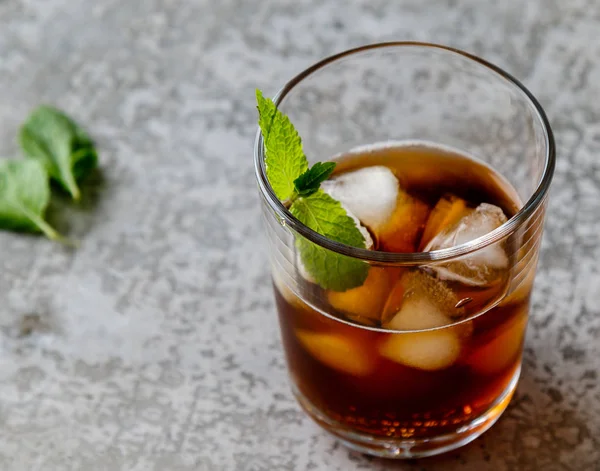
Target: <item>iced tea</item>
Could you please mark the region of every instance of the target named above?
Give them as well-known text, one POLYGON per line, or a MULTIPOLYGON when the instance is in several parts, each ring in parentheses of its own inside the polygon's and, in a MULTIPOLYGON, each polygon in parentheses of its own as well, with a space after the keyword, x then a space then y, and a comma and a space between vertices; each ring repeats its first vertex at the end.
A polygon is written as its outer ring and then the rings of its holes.
MULTIPOLYGON (((294 259, 297 284, 293 290, 280 277, 281 272, 274 268, 275 293, 284 345, 296 395, 303 406, 316 421, 351 444, 354 432, 377 439, 428 440, 459 432, 462 427, 473 427, 473 420, 486 414, 490 425, 511 397, 519 372, 542 218, 536 218, 519 241, 507 239, 483 250, 445 263, 416 266, 372 265, 364 285, 342 292, 324 290, 310 279, 297 255, 294 259)), ((411 253, 452 247, 487 234, 512 217, 523 206, 514 188, 489 166, 453 150, 423 143, 374 146, 340 156, 334 176, 321 187, 340 201, 368 232, 369 244, 373 250, 411 253)), ((475 425, 487 428, 488 422, 475 425)))

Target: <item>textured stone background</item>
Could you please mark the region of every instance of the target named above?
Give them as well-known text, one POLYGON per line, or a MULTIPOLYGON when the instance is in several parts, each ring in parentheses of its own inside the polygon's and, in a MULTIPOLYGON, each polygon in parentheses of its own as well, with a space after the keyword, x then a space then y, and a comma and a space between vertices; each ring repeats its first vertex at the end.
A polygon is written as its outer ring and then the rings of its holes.
POLYGON ((29 110, 41 101, 57 103, 89 126, 101 149, 102 171, 87 187, 85 203, 75 209, 60 199, 52 203, 51 220, 83 243, 75 253, 39 238, 0 233, 0 293, 0 470, 206 471, 319 470, 600 470, 600 41, 600 6, 595 0, 479 1, 393 1, 135 0, 0 0, 0 150, 4 156, 15 153, 14 134, 29 110), (511 408, 490 432, 466 448, 442 457, 410 463, 389 463, 345 451, 301 414, 288 389, 264 254, 252 164, 255 119, 253 91, 257 86, 272 94, 290 77, 325 55, 364 43, 393 39, 411 39, 446 43, 484 56, 520 77, 542 101, 555 128, 559 155, 521 383, 511 408))

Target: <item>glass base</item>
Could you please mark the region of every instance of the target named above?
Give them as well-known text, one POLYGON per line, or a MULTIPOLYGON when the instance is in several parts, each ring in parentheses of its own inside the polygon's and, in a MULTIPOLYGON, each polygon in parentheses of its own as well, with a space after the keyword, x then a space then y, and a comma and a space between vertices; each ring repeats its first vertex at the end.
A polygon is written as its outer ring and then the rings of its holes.
POLYGON ((403 439, 399 438, 389 439, 378 437, 364 433, 351 431, 345 426, 326 417, 301 393, 294 387, 293 392, 297 400, 302 407, 313 420, 347 447, 355 451, 383 458, 404 459, 411 459, 432 456, 447 452, 468 444, 489 429, 498 419, 507 407, 513 395, 517 385, 520 373, 520 366, 515 372, 508 386, 492 407, 486 412, 468 424, 462 426, 454 432, 436 437, 423 439, 403 439))

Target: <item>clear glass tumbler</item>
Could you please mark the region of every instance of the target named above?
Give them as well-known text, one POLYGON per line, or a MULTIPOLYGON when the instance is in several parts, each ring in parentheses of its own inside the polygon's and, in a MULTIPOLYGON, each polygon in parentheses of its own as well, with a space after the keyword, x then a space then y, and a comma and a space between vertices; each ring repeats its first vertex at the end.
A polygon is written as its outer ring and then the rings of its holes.
POLYGON ((385 43, 354 49, 323 60, 291 80, 274 99, 280 109, 287 114, 300 133, 309 162, 324 161, 373 143, 419 141, 453 148, 492 167, 510 184, 521 209, 493 232, 455 247, 419 253, 390 253, 349 247, 319 235, 296 220, 277 199, 266 178, 262 137, 258 132, 255 148, 255 162, 283 342, 295 397, 312 419, 350 448, 382 457, 409 458, 438 454, 468 443, 489 428, 507 407, 518 382, 531 291, 535 274, 549 187, 554 169, 555 150, 552 132, 541 106, 524 86, 501 69, 469 54, 443 46, 418 43, 385 43), (300 239, 369 265, 374 274, 403 270, 432 270, 458 263, 498 247, 508 253, 509 265, 499 287, 460 322, 428 329, 399 331, 361 325, 335 315, 324 291, 307 282, 298 263, 296 242, 300 239), (387 348, 399 352, 416 347, 424 364, 390 362, 383 358, 387 348), (460 338, 450 362, 441 347, 460 338))

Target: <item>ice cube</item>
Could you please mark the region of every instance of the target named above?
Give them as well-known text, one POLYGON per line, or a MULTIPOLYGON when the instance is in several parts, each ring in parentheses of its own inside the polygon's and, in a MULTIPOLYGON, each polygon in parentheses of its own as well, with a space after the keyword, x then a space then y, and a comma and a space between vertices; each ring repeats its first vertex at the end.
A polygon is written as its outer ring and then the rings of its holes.
POLYGON ((420 243, 420 249, 423 250, 432 239, 445 228, 450 227, 455 224, 458 220, 464 216, 467 210, 467 201, 454 195, 445 195, 440 199, 432 210, 426 223, 420 243))
POLYGON ((483 374, 495 374, 510 366, 514 362, 521 351, 525 334, 527 322, 527 313, 526 309, 522 309, 499 334, 495 334, 484 346, 475 348, 469 357, 466 362, 476 371, 483 374))
MULTIPOLYGON (((347 207, 342 204, 342 206, 346 211, 347 215, 354 221, 356 226, 359 230, 363 236, 365 241, 365 248, 372 249, 374 244, 371 236, 368 230, 361 224, 359 220, 347 207)), ((296 253, 297 267, 298 271, 303 278, 307 281, 311 283, 316 283, 316 281, 308 271, 302 262, 299 251, 296 253)))
POLYGON ((368 228, 376 232, 387 223, 395 209, 399 188, 399 182, 391 170, 383 166, 371 166, 348 172, 322 183, 321 188, 332 197, 340 202, 368 228))
POLYGON ((390 334, 379 346, 379 351, 381 355, 391 360, 413 368, 429 371, 434 371, 450 367, 458 359, 461 349, 461 343, 457 334, 451 329, 443 329, 423 332, 390 334))
POLYGON ((350 336, 333 333, 322 333, 299 329, 296 332, 296 337, 305 349, 314 357, 325 365, 336 370, 358 376, 368 375, 372 370, 374 365, 372 357, 363 345, 358 339, 350 336))
POLYGON ((449 324, 465 315, 465 308, 457 307, 458 299, 457 295, 441 281, 421 270, 415 270, 406 273, 402 276, 392 290, 385 306, 383 322, 384 327, 396 330, 417 330, 433 328, 449 324))
MULTIPOLYGON (((509 260, 501 242, 492 245, 454 261, 431 266, 438 274, 441 279, 457 281, 473 286, 482 286, 491 284, 501 278, 504 269, 508 267, 509 260)), ((475 210, 467 210, 464 216, 453 225, 444 229, 433 238, 424 249, 429 251, 453 247, 478 238, 494 230, 508 220, 499 207, 482 202, 475 210)))
POLYGON ((404 302, 400 311, 384 326, 390 329, 399 330, 418 330, 439 327, 450 324, 452 322, 433 301, 423 296, 424 297, 411 297, 404 302))
POLYGON ((440 328, 441 329, 422 332, 395 334, 389 335, 381 344, 379 350, 382 355, 391 360, 411 367, 429 371, 446 368, 452 365, 460 355, 462 343, 472 332, 472 323, 468 321, 452 326, 448 326, 465 315, 464 308, 456 307, 459 298, 443 282, 422 271, 416 270, 405 274, 393 289, 384 309, 390 309, 392 305, 399 308, 390 320, 384 323, 384 327, 396 330, 408 331, 440 328), (394 301, 389 303, 393 296, 394 301), (398 298, 402 293, 402 299, 398 298), (397 286, 402 286, 402 290, 397 286))
POLYGON ((379 322, 381 318, 381 313, 390 288, 390 278, 385 268, 371 267, 364 283, 360 286, 343 292, 329 291, 327 296, 330 304, 338 310, 352 315, 353 320, 361 322, 364 317, 365 320, 379 322))
POLYGON ((362 234, 365 241, 365 248, 372 249, 374 244, 371 235, 366 227, 362 225, 359 219, 355 214, 350 211, 348 207, 342 204, 343 209, 345 210, 347 214, 354 222, 356 226, 362 234))
POLYGON ((403 253, 415 252, 417 249, 418 240, 428 218, 430 209, 426 204, 415 198, 409 195, 400 189, 398 195, 395 209, 386 224, 384 224, 376 234, 381 247, 385 251, 403 253))

